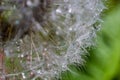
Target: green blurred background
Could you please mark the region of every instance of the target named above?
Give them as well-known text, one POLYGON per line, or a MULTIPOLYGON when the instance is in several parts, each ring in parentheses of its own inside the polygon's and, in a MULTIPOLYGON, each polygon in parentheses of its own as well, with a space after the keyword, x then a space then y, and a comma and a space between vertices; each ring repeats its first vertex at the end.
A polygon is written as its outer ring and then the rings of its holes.
POLYGON ((101 16, 102 16, 103 21, 102 25, 102 29, 98 32, 97 43, 97 47, 93 48, 89 50, 90 54, 89 56, 86 56, 86 62, 84 66, 79 66, 79 65, 75 67, 76 66, 72 67, 74 66, 71 67, 72 71, 69 71, 63 72, 61 79, 62 80, 120 80, 120 0, 106 0, 105 2, 106 8, 101 16))

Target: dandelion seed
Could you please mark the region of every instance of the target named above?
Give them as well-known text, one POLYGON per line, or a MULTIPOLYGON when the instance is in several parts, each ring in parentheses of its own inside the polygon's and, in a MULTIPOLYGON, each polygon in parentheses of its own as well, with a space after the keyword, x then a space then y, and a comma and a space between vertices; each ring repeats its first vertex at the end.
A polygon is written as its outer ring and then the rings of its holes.
POLYGON ((4 47, 6 55, 8 55, 7 57, 11 58, 13 59, 17 57, 17 62, 15 63, 20 65, 18 66, 16 65, 17 70, 15 69, 13 74, 12 72, 4 76, 13 76, 18 75, 20 80, 21 78, 20 74, 25 79, 31 77, 27 75, 31 75, 34 73, 33 79, 38 78, 40 78, 44 80, 51 80, 55 77, 58 76, 59 78, 59 74, 63 71, 69 70, 68 64, 69 65, 74 63, 83 64, 84 60, 81 56, 85 54, 87 51, 85 49, 95 44, 94 43, 93 39, 95 38, 96 29, 93 27, 97 27, 100 25, 93 25, 100 22, 100 15, 104 7, 102 0, 1 0, 0 3, 0 42, 1 47, 4 47), (33 73, 30 72, 32 71, 33 73))

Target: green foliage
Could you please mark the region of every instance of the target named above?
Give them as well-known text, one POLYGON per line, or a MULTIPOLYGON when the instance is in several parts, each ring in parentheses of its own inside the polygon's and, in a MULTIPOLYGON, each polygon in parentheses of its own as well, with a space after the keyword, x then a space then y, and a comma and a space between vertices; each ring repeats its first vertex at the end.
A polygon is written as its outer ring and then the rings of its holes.
POLYGON ((12 59, 14 58, 6 58, 5 60, 5 64, 7 73, 14 73, 15 69, 16 70, 19 72, 21 72, 23 69, 19 63, 19 60, 16 58, 12 59))

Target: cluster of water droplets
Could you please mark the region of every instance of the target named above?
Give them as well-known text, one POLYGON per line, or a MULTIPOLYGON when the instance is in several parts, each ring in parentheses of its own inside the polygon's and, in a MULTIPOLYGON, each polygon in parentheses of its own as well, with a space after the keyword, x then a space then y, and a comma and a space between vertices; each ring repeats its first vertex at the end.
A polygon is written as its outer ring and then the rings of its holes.
POLYGON ((59 77, 60 72, 64 71, 69 70, 68 64, 69 65, 74 63, 83 64, 84 60, 81 56, 88 51, 85 49, 93 45, 94 45, 94 39, 96 35, 96 28, 99 27, 98 22, 100 22, 100 14, 104 8, 103 4, 101 0, 47 0, 43 1, 44 3, 43 7, 50 3, 49 7, 45 7, 45 11, 42 12, 38 6, 42 0, 15 0, 19 2, 14 2, 14 0, 8 0, 15 3, 7 5, 9 4, 4 3, 1 9, 10 11, 8 15, 9 19, 7 19, 9 23, 13 24, 18 27, 23 27, 23 30, 30 28, 31 32, 29 35, 25 35, 25 37, 19 39, 19 37, 24 34, 22 34, 22 29, 19 31, 18 29, 19 34, 16 34, 15 39, 11 40, 11 42, 9 42, 4 46, 6 55, 6 57, 10 58, 11 63, 16 63, 20 66, 16 66, 16 67, 12 73, 12 71, 5 75, 7 77, 11 77, 11 80, 15 78, 15 79, 19 78, 19 77, 27 80, 30 79, 34 79, 32 80, 39 78, 45 80, 52 80, 55 76, 59 77), (23 7, 22 1, 26 1, 26 3, 27 7, 23 7), (6 6, 10 6, 9 8, 6 6), (20 69, 15 69, 18 68, 20 69))

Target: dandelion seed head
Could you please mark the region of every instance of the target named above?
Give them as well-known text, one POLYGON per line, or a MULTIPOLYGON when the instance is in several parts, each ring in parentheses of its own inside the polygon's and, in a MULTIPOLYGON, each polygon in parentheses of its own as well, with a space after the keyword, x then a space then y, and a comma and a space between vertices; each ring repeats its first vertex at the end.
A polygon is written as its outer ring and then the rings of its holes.
POLYGON ((5 51, 7 53, 7 57, 12 58, 18 57, 17 58, 18 62, 22 68, 22 71, 16 70, 5 75, 8 77, 22 75, 23 78, 29 78, 32 72, 32 78, 35 79, 40 78, 44 80, 52 80, 55 76, 59 77, 60 73, 63 71, 69 70, 69 65, 74 63, 83 64, 84 60, 82 57, 88 51, 85 49, 93 45, 94 45, 94 39, 96 36, 96 30, 93 25, 100 21, 100 15, 104 7, 102 0, 3 0, 1 1, 0 2, 0 14, 3 19, 5 19, 7 24, 8 24, 5 28, 1 27, 0 34, 0 42, 5 44, 4 45, 5 51), (12 31, 8 33, 6 33, 8 35, 2 35, 6 32, 9 31, 9 27, 12 31))

